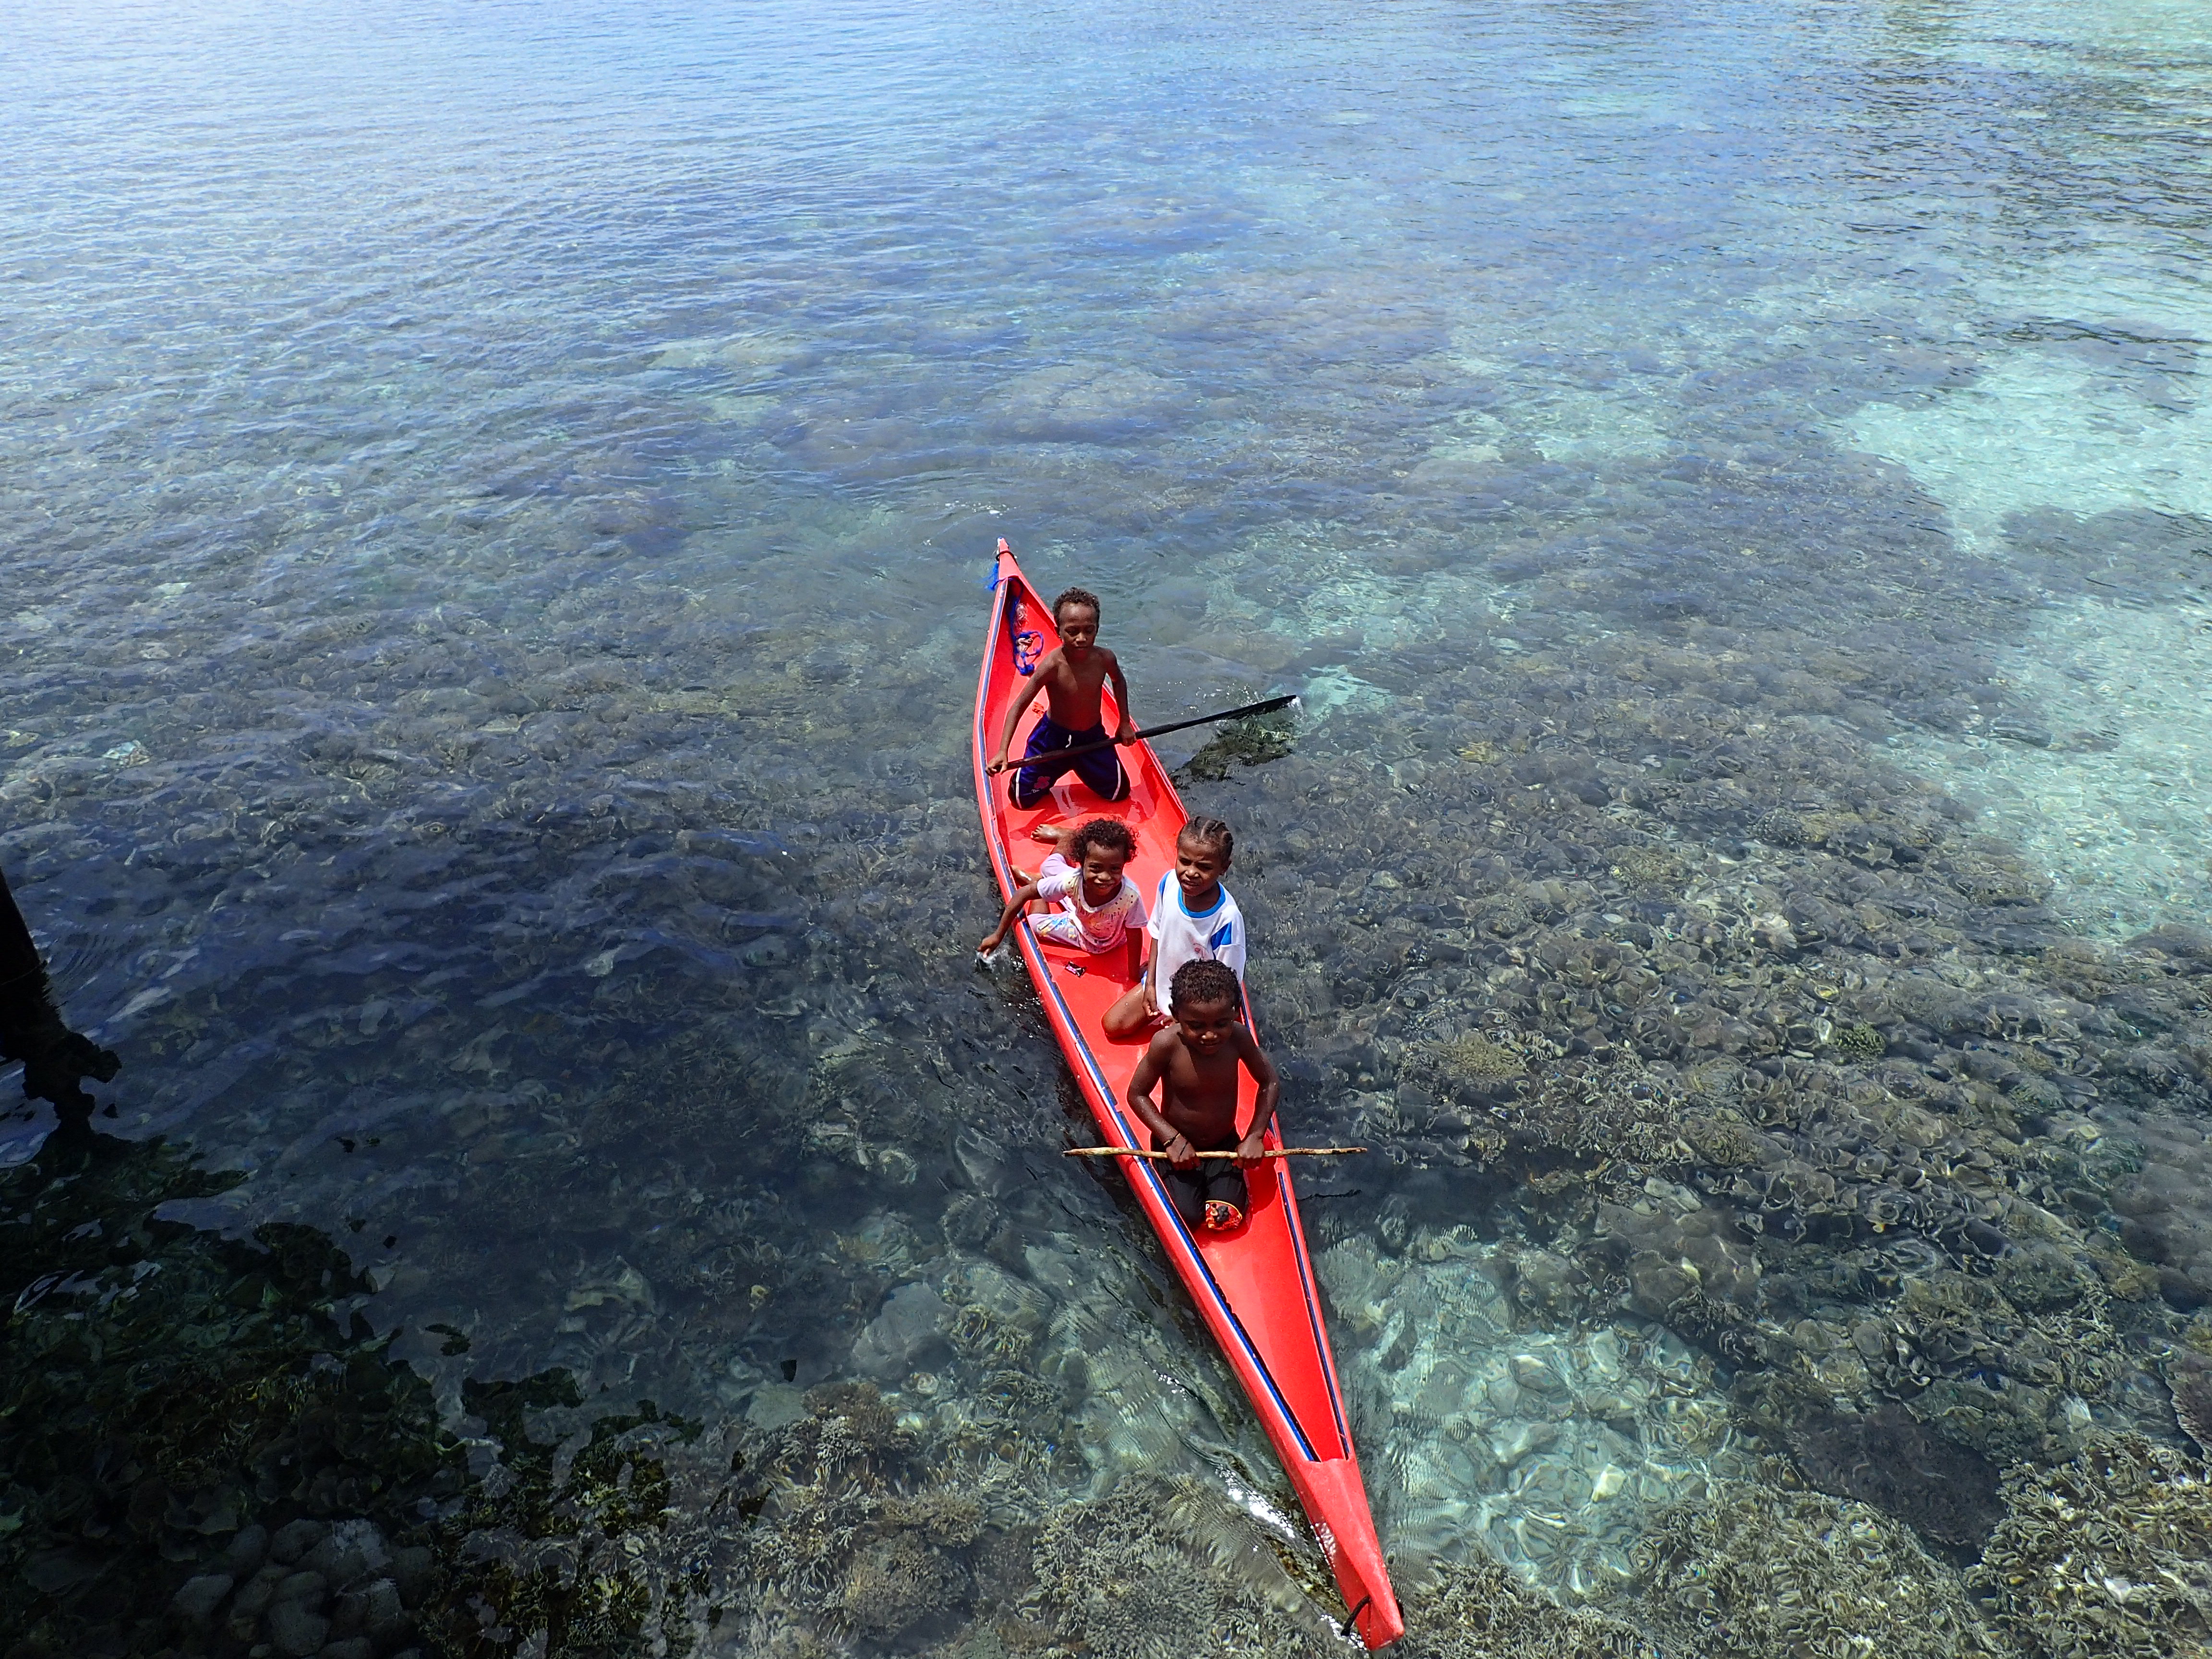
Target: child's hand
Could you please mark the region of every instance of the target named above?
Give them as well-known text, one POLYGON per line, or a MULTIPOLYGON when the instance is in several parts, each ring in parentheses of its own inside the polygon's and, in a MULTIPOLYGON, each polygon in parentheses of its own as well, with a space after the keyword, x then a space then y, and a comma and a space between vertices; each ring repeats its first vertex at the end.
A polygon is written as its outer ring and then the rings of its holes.
POLYGON ((1173 1166, 1181 1169, 1194 1168, 1199 1162, 1194 1151, 1185 1136, 1178 1133, 1171 1135, 1160 1149, 1167 1154, 1169 1160, 1173 1166))
POLYGON ((1139 730, 1127 715, 1123 715, 1121 720, 1114 740, 1118 744, 1127 744, 1136 740, 1139 730))
POLYGON ((987 763, 987 775, 996 775, 1006 769, 1011 763, 1006 755, 1002 752, 987 763))
POLYGON ((1001 928, 987 936, 977 947, 977 954, 988 955, 997 949, 1005 939, 1005 930, 1001 928))

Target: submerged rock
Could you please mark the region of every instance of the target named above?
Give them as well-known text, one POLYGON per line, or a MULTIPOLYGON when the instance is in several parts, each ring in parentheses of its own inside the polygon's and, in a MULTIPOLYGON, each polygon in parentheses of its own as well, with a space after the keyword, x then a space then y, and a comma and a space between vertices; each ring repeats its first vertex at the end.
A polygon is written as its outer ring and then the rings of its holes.
POLYGON ((255 1523, 242 1528, 233 1538, 224 1554, 223 1564, 228 1572, 241 1577, 250 1576, 260 1567, 268 1552, 270 1535, 266 1527, 255 1523))
POLYGON ((2212 1305, 2212 1133, 2198 1115, 2160 1109, 2102 1115, 2115 1129, 2122 1129, 2139 1150, 2141 1169, 2116 1185, 2111 1206, 2121 1217, 2120 1238, 2130 1250, 2157 1267, 2160 1292, 2184 1311, 2212 1305))
POLYGON ((273 1565, 263 1569, 240 1589, 233 1606, 234 1616, 244 1620, 255 1620, 264 1613, 275 1597, 277 1587, 289 1573, 284 1566, 273 1565))
POLYGON ((319 1651, 329 1635, 331 1622, 301 1600, 280 1598, 270 1609, 265 1620, 270 1637, 281 1652, 301 1659, 319 1651))
POLYGON ((311 1519, 300 1519, 293 1522, 280 1528, 270 1541, 269 1553, 270 1560, 288 1565, 299 1561, 325 1536, 329 1529, 326 1523, 311 1519))
POLYGON ((2196 1442, 2201 1454, 2212 1455, 2212 1358, 2183 1349, 2167 1363, 2166 1377, 2172 1392, 2176 1419, 2184 1431, 2196 1442))
POLYGON ((942 1296, 931 1285, 915 1282, 895 1291, 853 1345, 853 1362, 862 1375, 887 1379, 900 1377, 928 1361, 945 1348, 945 1331, 952 1316, 942 1296))
POLYGON ((1234 768, 1256 766, 1282 758, 1292 751, 1296 735, 1294 715, 1287 709, 1233 721, 1219 727, 1176 773, 1177 781, 1187 785, 1193 781, 1219 782, 1230 778, 1234 768))
POLYGON ((202 1574, 187 1580, 178 1590, 170 1602, 171 1611, 191 1624, 207 1624, 231 1590, 235 1581, 229 1574, 202 1574))
POLYGON ((1858 1499, 1888 1513, 1936 1542, 1978 1550, 2001 1518, 1997 1473, 1985 1459, 1927 1431, 1899 1406, 1888 1402, 1863 1415, 1810 1412, 1790 1425, 1790 1449, 1810 1483, 1832 1495, 1858 1499))
POLYGON ((2159 951, 2188 966, 2193 972, 2212 969, 2212 931, 2177 922, 2168 922, 2127 941, 2127 949, 2159 951))

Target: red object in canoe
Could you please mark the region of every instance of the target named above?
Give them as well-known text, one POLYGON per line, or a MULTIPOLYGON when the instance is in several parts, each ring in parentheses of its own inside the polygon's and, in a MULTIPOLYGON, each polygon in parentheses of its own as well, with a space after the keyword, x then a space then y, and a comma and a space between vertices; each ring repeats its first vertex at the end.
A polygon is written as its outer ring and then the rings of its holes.
MULTIPOLYGON (((1404 1628, 1371 1518, 1336 1377, 1286 1159, 1271 1159, 1249 1170, 1250 1217, 1234 1233, 1192 1233, 1177 1217, 1151 1160, 1117 1159, 1176 1269, 1245 1390, 1297 1492, 1358 1633, 1371 1650, 1397 1640, 1404 1628)), ((1187 816, 1164 769, 1146 743, 1118 751, 1133 787, 1127 800, 1103 804, 1070 773, 1037 809, 1016 808, 1007 794, 1012 771, 988 774, 1007 710, 1036 660, 1059 642, 1052 614, 1030 586, 1002 538, 975 711, 973 758, 982 823, 1001 894, 1012 896, 1014 865, 1033 871, 1049 849, 1029 838, 1035 825, 1107 815, 1129 823, 1139 846, 1127 872, 1150 902, 1162 875, 1173 868, 1173 843, 1187 816)), ((1125 952, 1096 956, 1042 942, 1025 920, 1013 933, 1066 1060, 1109 1146, 1149 1145, 1121 1098, 1142 1045, 1109 1042, 1101 1027, 1105 1009, 1133 982, 1125 952)), ((1018 759, 1045 701, 1041 696, 1025 715, 1009 753, 1018 759)), ((1246 1078, 1241 1122, 1249 1123, 1255 1090, 1246 1078)), ((1119 718, 1109 688, 1103 717, 1109 731, 1119 718)), ((1267 1144, 1282 1144, 1271 1127, 1267 1144)))

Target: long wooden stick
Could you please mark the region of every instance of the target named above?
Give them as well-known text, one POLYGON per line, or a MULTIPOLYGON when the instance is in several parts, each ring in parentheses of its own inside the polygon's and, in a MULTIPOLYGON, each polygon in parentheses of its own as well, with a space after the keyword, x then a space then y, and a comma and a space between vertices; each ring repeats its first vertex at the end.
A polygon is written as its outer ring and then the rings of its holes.
MULTIPOLYGON (((1169 1159, 1165 1151, 1116 1147, 1091 1147, 1066 1150, 1064 1156, 1080 1158, 1130 1157, 1158 1160, 1169 1159)), ((1261 1158, 1361 1154, 1370 1150, 1364 1146, 1322 1146, 1266 1149, 1261 1158)), ((1199 1159, 1234 1159, 1241 1156, 1234 1151, 1198 1151, 1193 1155, 1199 1159)))

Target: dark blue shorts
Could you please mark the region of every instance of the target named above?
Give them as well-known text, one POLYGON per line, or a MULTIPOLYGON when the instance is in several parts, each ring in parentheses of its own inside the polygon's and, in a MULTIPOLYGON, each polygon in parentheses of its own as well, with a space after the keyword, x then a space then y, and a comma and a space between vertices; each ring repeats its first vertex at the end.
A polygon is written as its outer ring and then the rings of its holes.
MULTIPOLYGON (((1242 1213, 1249 1214, 1250 1203, 1248 1179, 1241 1164, 1229 1160, 1201 1160, 1194 1169, 1184 1170, 1162 1161, 1154 1166, 1163 1179, 1172 1206, 1188 1228, 1196 1229, 1203 1223, 1206 1203, 1215 1199, 1231 1203, 1242 1213)), ((1234 1151, 1240 1142, 1235 1135, 1216 1146, 1194 1146, 1200 1151, 1234 1151)), ((1161 1150, 1158 1136, 1151 1135, 1152 1150, 1161 1150)))
POLYGON ((1115 749, 1102 750, 1072 759, 1055 761, 1048 757, 1052 751, 1105 740, 1109 735, 1102 724, 1079 732, 1059 726, 1048 716, 1042 717, 1029 736, 1023 764, 1016 770, 1010 787, 1010 798, 1018 807, 1033 807, 1047 798, 1056 779, 1071 769, 1101 800, 1116 801, 1127 798, 1131 785, 1115 749))

